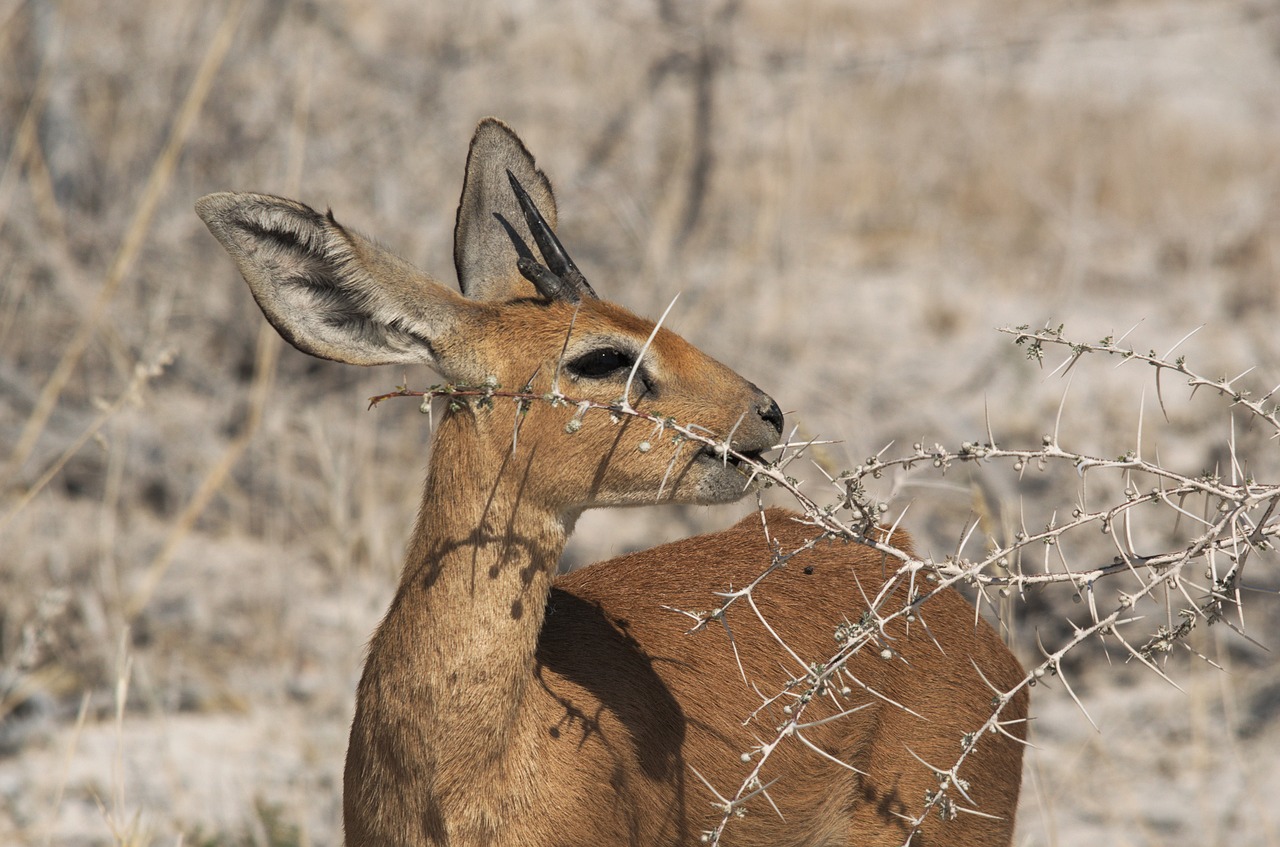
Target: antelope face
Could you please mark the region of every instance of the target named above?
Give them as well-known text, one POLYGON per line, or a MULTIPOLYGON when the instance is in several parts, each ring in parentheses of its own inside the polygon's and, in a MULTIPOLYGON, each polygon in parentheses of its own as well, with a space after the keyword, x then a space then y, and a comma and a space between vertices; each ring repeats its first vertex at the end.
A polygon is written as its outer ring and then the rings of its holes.
MULTIPOLYGON (((554 391, 567 400, 554 408, 545 401, 535 401, 524 414, 514 439, 516 451, 535 450, 547 457, 546 477, 555 482, 548 494, 563 508, 645 504, 654 502, 717 503, 734 501, 753 489, 752 474, 733 453, 756 459, 779 442, 784 419, 776 403, 759 389, 676 334, 654 324, 606 301, 585 297, 578 302, 525 300, 500 306, 489 337, 503 340, 504 349, 494 351, 489 371, 504 387, 529 387, 539 397, 554 391), (730 452, 685 438, 669 421, 732 447, 730 452), (625 396, 636 415, 614 413, 602 407, 620 407, 625 396)), ((488 427, 493 450, 512 449, 515 408, 488 427)))

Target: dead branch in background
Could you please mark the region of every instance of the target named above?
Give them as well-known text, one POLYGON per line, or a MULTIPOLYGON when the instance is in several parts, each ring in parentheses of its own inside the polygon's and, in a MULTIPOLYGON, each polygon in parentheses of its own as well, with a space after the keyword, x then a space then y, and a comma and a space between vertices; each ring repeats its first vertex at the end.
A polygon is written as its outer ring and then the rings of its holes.
POLYGON ((171 182, 181 153, 189 138, 211 89, 213 81, 233 43, 235 32, 246 4, 245 0, 233 0, 227 9, 194 77, 160 154, 156 159, 133 216, 109 267, 94 303, 74 335, 64 346, 60 360, 48 378, 4 467, 0 469, 0 482, 18 474, 40 438, 62 394, 105 316, 107 307, 140 254, 161 201, 171 182))

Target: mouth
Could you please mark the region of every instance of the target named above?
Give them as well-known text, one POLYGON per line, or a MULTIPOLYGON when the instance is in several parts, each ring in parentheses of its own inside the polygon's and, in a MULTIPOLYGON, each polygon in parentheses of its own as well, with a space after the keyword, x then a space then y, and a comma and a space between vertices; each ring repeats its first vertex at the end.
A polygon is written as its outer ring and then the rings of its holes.
POLYGON ((732 466, 746 475, 753 470, 748 462, 764 464, 763 450, 745 451, 737 450, 726 453, 722 447, 705 446, 699 453, 698 457, 732 466))
POLYGON ((773 446, 761 447, 757 441, 757 449, 751 450, 734 447, 733 452, 725 452, 723 447, 705 446, 693 455, 691 463, 696 466, 691 480, 696 486, 695 501, 706 504, 735 502, 748 493, 759 488, 764 483, 757 467, 768 466, 768 461, 762 455, 773 446))

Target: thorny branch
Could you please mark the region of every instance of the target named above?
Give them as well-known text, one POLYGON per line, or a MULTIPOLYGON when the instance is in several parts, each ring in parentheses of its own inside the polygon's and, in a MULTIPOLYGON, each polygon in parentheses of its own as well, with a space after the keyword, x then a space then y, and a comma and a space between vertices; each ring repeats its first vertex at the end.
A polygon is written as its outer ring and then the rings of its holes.
MULTIPOLYGON (((762 486, 784 489, 815 533, 796 550, 775 549, 771 564, 748 585, 722 593, 720 606, 702 613, 675 609, 693 619, 693 631, 724 622, 726 612, 736 603, 745 603, 770 633, 774 631, 753 600, 753 591, 798 554, 827 538, 842 538, 870 546, 898 563, 855 622, 845 622, 832 631, 837 650, 820 662, 798 656, 779 638, 780 656, 796 668, 791 679, 777 692, 758 692, 762 703, 746 722, 755 721, 768 706, 781 702, 785 721, 740 759, 755 765, 731 797, 721 794, 701 775, 723 816, 716 827, 702 834, 704 843, 718 844, 730 822, 746 814, 749 800, 769 797, 768 760, 789 737, 830 758, 804 737, 807 729, 834 718, 809 721, 805 713, 814 699, 835 697, 843 705, 834 720, 872 704, 867 696, 907 709, 863 685, 848 669, 850 659, 864 650, 892 657, 884 632, 889 623, 902 617, 910 624, 933 595, 962 583, 977 590, 980 604, 994 591, 1004 598, 1037 587, 1068 584, 1089 611, 1090 620, 1054 651, 1041 647, 1043 657, 1011 691, 992 691, 992 715, 962 736, 958 758, 947 766, 924 762, 938 777, 938 789, 924 798, 920 813, 906 821, 913 834, 931 813, 947 819, 983 811, 967 807, 967 784, 958 772, 985 734, 1008 733, 1002 713, 1015 694, 1048 676, 1061 678, 1069 695, 1084 709, 1062 673, 1062 657, 1092 637, 1114 641, 1132 658, 1167 680, 1159 657, 1182 645, 1197 623, 1223 623, 1243 635, 1242 575, 1252 551, 1271 552, 1280 529, 1280 484, 1260 482, 1246 475, 1231 440, 1231 469, 1226 479, 1217 471, 1189 475, 1141 457, 1136 450, 1108 459, 1061 447, 1056 433, 1044 435, 1038 448, 1001 448, 990 433, 987 442, 964 442, 956 449, 917 443, 903 455, 885 459, 883 451, 829 480, 838 494, 826 504, 809 495, 786 470, 810 444, 785 441, 774 461, 755 461, 703 428, 632 408, 625 398, 611 404, 571 398, 555 387, 548 393, 503 390, 493 378, 478 386, 436 385, 422 392, 403 388, 371 399, 371 406, 395 396, 421 397, 425 413, 434 397, 489 405, 500 399, 513 401, 522 412, 537 402, 577 408, 565 431, 576 432, 588 412, 652 422, 656 434, 638 449, 650 449, 665 432, 677 452, 688 441, 734 457, 762 486), (945 474, 957 465, 987 466, 1007 462, 1020 479, 1028 470, 1066 464, 1079 478, 1079 493, 1068 518, 1052 518, 1042 529, 1018 531, 1011 540, 989 538, 981 555, 965 555, 970 530, 955 552, 941 561, 915 557, 893 546, 884 525, 891 507, 870 494, 867 481, 924 467, 945 474), (1134 527, 1140 517, 1159 509, 1190 527, 1170 549, 1139 553, 1134 527), (1115 556, 1080 568, 1070 566, 1060 543, 1088 526, 1109 537, 1115 556), (1086 481, 1100 474, 1120 477, 1122 497, 1091 506, 1086 481), (1136 607, 1148 600, 1164 609, 1166 620, 1137 640, 1126 629, 1146 618, 1136 607), (1137 582, 1133 589, 1103 596, 1098 581, 1124 574, 1137 582), (905 584, 910 602, 893 608, 889 599, 905 584), (1204 570, 1195 573, 1187 566, 1204 561, 1204 570), (858 691, 862 702, 848 699, 858 691)), ((1047 348, 1066 347, 1069 355, 1057 370, 1067 372, 1085 355, 1098 354, 1146 363, 1155 368, 1159 403, 1165 409, 1163 374, 1178 374, 1193 391, 1210 390, 1280 437, 1280 385, 1256 398, 1240 384, 1244 377, 1209 379, 1191 370, 1184 357, 1137 352, 1108 337, 1094 344, 1071 341, 1060 327, 1034 330, 1025 326, 1003 330, 1041 364, 1047 348)))

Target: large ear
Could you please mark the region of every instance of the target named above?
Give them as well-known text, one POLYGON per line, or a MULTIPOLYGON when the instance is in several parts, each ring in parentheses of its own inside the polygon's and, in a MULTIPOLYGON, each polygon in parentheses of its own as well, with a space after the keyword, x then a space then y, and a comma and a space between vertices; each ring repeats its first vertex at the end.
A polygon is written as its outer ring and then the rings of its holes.
POLYGON ((499 119, 485 118, 477 127, 470 146, 455 228, 454 259, 461 290, 467 297, 485 300, 505 300, 536 295, 535 288, 520 275, 516 260, 522 255, 532 258, 534 241, 513 190, 508 171, 518 180, 551 227, 556 225, 556 205, 550 183, 514 131, 499 119))
POLYGON ((441 370, 434 342, 453 329, 464 310, 473 308, 457 294, 435 282, 403 260, 337 223, 331 214, 322 215, 304 204, 278 197, 244 193, 218 193, 205 196, 196 203, 196 211, 236 263, 262 311, 279 333, 298 349, 318 357, 359 365, 424 363, 441 370))

